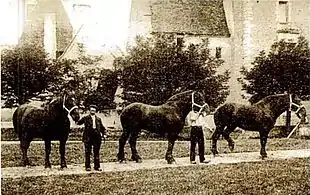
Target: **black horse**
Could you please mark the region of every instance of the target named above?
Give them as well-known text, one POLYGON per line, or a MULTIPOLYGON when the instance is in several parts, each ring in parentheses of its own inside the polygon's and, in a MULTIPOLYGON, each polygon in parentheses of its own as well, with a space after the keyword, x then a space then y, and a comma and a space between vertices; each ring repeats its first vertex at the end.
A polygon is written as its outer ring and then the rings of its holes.
POLYGON ((212 136, 212 148, 211 150, 214 155, 218 155, 217 146, 217 141, 222 133, 225 140, 227 140, 231 152, 234 148, 234 143, 229 134, 234 131, 236 127, 239 127, 246 130, 254 131, 258 131, 260 135, 261 149, 260 153, 263 159, 267 157, 267 154, 265 149, 269 132, 273 128, 278 117, 284 112, 288 109, 297 108, 296 113, 299 118, 301 118, 301 122, 306 122, 306 111, 305 106, 301 105, 301 101, 296 95, 283 94, 271 95, 266 97, 254 104, 249 106, 235 103, 227 103, 223 105, 217 109, 214 115, 214 120, 216 127, 216 129, 212 136))
POLYGON ((70 94, 66 94, 52 100, 51 102, 45 105, 39 106, 35 106, 30 103, 23 104, 17 108, 13 115, 13 123, 15 131, 18 134, 20 142, 20 146, 22 153, 22 160, 23 166, 31 165, 27 156, 27 151, 29 147, 31 141, 35 138, 42 138, 45 143, 45 168, 51 168, 51 164, 49 158, 51 150, 51 140, 60 140, 60 146, 59 150, 61 159, 61 168, 67 168, 65 158, 65 145, 69 135, 70 129, 70 121, 68 117, 70 115, 74 121, 78 121, 80 119, 80 115, 75 102, 74 98, 70 94))
POLYGON ((138 154, 136 147, 136 143, 138 136, 142 129, 164 136, 167 135, 168 141, 168 149, 166 153, 166 159, 169 164, 175 162, 172 153, 173 148, 175 142, 183 128, 184 127, 185 119, 192 108, 194 106, 202 107, 205 103, 202 93, 189 90, 175 95, 168 99, 166 103, 158 106, 154 106, 141 103, 133 103, 124 108, 120 116, 121 123, 123 128, 123 132, 119 141, 119 152, 117 156, 119 162, 123 162, 125 160, 124 151, 124 147, 128 138, 129 138, 129 141, 132 153, 132 157, 131 159, 137 162, 142 162, 141 158, 138 154))

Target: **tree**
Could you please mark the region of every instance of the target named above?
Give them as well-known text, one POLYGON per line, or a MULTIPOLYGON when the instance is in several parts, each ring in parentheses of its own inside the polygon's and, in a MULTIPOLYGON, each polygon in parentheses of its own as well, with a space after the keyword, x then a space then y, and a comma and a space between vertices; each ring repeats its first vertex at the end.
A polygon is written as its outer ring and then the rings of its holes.
POLYGON ((163 103, 175 93, 191 89, 201 89, 205 94, 208 102, 211 106, 215 107, 224 101, 228 94, 228 89, 227 82, 229 78, 229 73, 217 74, 216 69, 223 64, 224 61, 211 56, 208 47, 207 39, 201 44, 185 47, 184 43, 176 43, 174 37, 169 35, 154 35, 153 38, 147 38, 137 37, 136 41, 136 45, 129 49, 128 55, 121 57, 116 60, 116 67, 122 67, 121 76, 121 85, 124 90, 123 98, 127 103, 136 102, 142 102, 157 105, 163 103))
POLYGON ((79 52, 79 56, 76 60, 75 66, 78 71, 78 75, 75 79, 79 84, 79 89, 76 94, 78 100, 82 102, 85 107, 87 107, 92 104, 96 104, 98 107, 98 111, 107 108, 115 108, 114 101, 114 96, 118 85, 117 72, 113 70, 106 69, 104 68, 105 56, 101 55, 95 56, 86 54, 86 51, 84 45, 80 43, 78 46, 79 52))
POLYGON ((304 37, 300 37, 297 43, 287 43, 282 40, 273 44, 268 55, 263 51, 257 56, 252 64, 252 68, 248 70, 243 67, 241 73, 243 74, 244 78, 240 80, 242 84, 242 88, 248 93, 254 95, 251 102, 255 102, 266 96, 274 94, 287 92, 296 94, 305 99, 309 98, 310 92, 310 49, 308 43, 304 37))
POLYGON ((116 90, 118 86, 118 77, 117 79, 118 72, 107 69, 105 69, 101 71, 98 82, 98 86, 95 90, 89 91, 86 97, 84 102, 84 106, 88 107, 91 104, 95 104, 98 106, 98 110, 102 110, 106 108, 115 108, 116 106, 114 102, 114 98, 116 90))
POLYGON ((2 68, 1 75, 2 79, 1 80, 1 91, 3 99, 8 99, 7 104, 19 103, 20 104, 26 102, 28 98, 41 91, 46 88, 53 78, 46 70, 51 64, 51 62, 48 58, 43 48, 35 45, 22 45, 10 50, 4 50, 1 60, 1 70, 2 68))
MULTIPOLYGON (((282 40, 273 44, 268 55, 263 51, 257 56, 252 64, 252 68, 248 70, 243 67, 241 72, 244 76, 244 78, 240 80, 242 84, 242 88, 248 93, 253 95, 250 100, 251 103, 254 103, 266 96, 274 94, 287 92, 291 94, 293 93, 298 95, 303 99, 309 99, 310 95, 310 49, 307 41, 304 37, 300 37, 297 43, 287 43, 282 40)), ((287 129, 284 134, 288 133, 291 128, 290 124, 291 114, 289 110, 287 110, 287 119, 286 123, 287 129)))

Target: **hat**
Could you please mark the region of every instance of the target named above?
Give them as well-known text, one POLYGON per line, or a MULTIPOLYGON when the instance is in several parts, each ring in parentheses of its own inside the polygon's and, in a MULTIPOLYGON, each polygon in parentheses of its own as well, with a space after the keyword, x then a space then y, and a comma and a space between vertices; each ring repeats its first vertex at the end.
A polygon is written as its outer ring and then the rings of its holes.
POLYGON ((95 108, 97 111, 97 106, 95 105, 90 105, 89 108, 95 108))

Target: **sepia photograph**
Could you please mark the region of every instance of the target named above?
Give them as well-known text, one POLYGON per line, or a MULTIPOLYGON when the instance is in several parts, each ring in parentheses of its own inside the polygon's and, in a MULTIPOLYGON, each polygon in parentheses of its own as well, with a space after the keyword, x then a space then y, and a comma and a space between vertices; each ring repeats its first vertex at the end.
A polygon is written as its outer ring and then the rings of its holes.
POLYGON ((310 0, 0 0, 0 11, 1 129, 1 195, 41 195, 146 194, 154 195, 239 194, 310 194, 310 126, 308 113, 310 108, 310 0))

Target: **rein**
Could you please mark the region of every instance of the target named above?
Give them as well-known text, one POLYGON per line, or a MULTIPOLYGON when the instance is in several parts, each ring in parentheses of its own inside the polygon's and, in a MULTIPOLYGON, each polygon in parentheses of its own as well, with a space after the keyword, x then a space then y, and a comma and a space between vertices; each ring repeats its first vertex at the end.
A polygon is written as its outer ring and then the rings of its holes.
POLYGON ((67 111, 69 116, 70 114, 73 110, 78 108, 78 106, 74 106, 69 110, 65 105, 66 95, 64 95, 63 102, 63 109, 67 111))
POLYGON ((303 107, 304 109, 304 105, 299 105, 293 102, 291 93, 289 96, 289 102, 290 100, 289 105, 289 111, 292 111, 292 106, 296 106, 298 109, 294 112, 298 113, 299 113, 299 112, 303 107))
POLYGON ((196 106, 200 108, 199 112, 200 114, 202 110, 206 107, 207 107, 209 111, 209 105, 206 103, 203 105, 202 106, 196 103, 195 104, 194 97, 194 93, 196 92, 193 92, 192 95, 192 112, 194 108, 194 106, 196 106))

